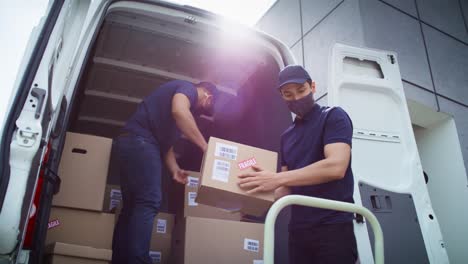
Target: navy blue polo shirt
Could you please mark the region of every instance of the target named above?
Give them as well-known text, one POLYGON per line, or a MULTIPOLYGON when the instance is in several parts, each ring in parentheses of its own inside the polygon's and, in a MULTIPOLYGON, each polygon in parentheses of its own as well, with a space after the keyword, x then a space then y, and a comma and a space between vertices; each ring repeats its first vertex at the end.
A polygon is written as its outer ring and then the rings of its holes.
MULTIPOLYGON (((324 146, 328 144, 340 142, 346 143, 351 146, 352 142, 352 124, 346 112, 340 107, 328 108, 315 104, 312 110, 301 119, 296 119, 292 125, 284 132, 281 138, 281 160, 282 166, 287 166, 289 170, 299 169, 324 159, 324 146)), ((343 179, 322 184, 306 186, 299 186, 291 187, 292 194, 296 194, 347 202, 354 202, 353 197, 354 181, 350 164, 343 179)), ((312 227, 323 224, 331 224, 351 222, 354 214, 296 205, 292 207, 292 213, 289 228, 291 230, 302 228, 312 227)))
POLYGON ((159 145, 163 155, 171 147, 180 136, 180 132, 176 125, 175 121, 172 115, 172 98, 176 93, 180 93, 186 95, 190 102, 190 110, 193 114, 198 98, 197 89, 191 82, 178 80, 174 80, 166 83, 159 87, 142 101, 138 106, 136 111, 124 126, 123 131, 144 137, 150 141, 159 145))

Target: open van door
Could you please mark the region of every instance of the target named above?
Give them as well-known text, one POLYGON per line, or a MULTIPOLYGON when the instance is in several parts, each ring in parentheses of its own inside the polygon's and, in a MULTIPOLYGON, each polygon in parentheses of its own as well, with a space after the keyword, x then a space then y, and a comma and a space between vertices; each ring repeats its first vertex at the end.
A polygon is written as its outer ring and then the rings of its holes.
MULTIPOLYGON (((448 263, 448 258, 438 221, 432 207, 425 181, 404 93, 396 54, 392 52, 353 47, 340 44, 335 44, 330 59, 330 75, 328 100, 330 106, 340 106, 348 112, 354 124, 352 168, 355 178, 355 192, 354 197, 356 204, 365 206, 375 214, 382 226, 384 235, 385 263, 407 263, 410 259, 412 263, 448 263)), ((356 221, 355 230, 361 263, 372 263, 372 250, 369 241, 374 239, 363 221, 356 221)))
MULTIPOLYGON (((6 114, 5 123, 1 129, 0 192, 0 263, 29 263, 29 252, 23 249, 32 247, 32 245, 23 248, 27 228, 29 233, 36 232, 29 227, 35 223, 34 218, 41 210, 38 205, 40 198, 39 191, 47 180, 44 176, 45 169, 43 162, 50 147, 51 134, 60 135, 60 128, 67 106, 64 92, 74 60, 78 51, 78 45, 83 35, 82 29, 91 21, 89 10, 97 1, 93 3, 89 0, 80 1, 76 0, 55 1, 51 0, 44 16, 31 34, 17 78, 6 114)), ((45 212, 47 218, 50 208, 46 207, 45 212)), ((42 238, 33 238, 38 242, 42 238)), ((42 236, 46 233, 43 229, 42 236)))

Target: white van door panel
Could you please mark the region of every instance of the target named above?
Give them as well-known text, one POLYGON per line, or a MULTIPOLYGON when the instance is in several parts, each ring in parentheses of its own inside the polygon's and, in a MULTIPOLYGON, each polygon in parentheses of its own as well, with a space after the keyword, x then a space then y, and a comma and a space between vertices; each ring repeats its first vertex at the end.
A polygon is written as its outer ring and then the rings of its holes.
MULTIPOLYGON (((448 258, 437 219, 434 215, 425 182, 404 93, 397 58, 395 53, 348 46, 337 43, 333 48, 330 64, 329 75, 330 83, 328 98, 330 106, 339 106, 346 110, 353 122, 354 127, 353 136, 353 148, 352 167, 355 178, 355 203, 362 205, 367 197, 361 197, 359 186, 367 184, 397 194, 404 194, 412 200, 417 214, 416 221, 419 225, 428 259, 432 263, 448 263, 448 258)), ((367 228, 363 228, 364 224, 355 224, 355 229, 361 263, 373 263, 367 228)), ((398 224, 391 227, 397 232, 401 231, 398 224)), ((385 252, 385 255, 399 254, 401 252, 385 252)), ((386 233, 384 229, 384 242, 386 233)))
MULTIPOLYGON (((15 252, 21 247, 28 217, 22 214, 22 209, 26 206, 31 209, 32 200, 36 187, 34 186, 32 194, 26 192, 30 175, 35 175, 35 185, 40 170, 31 171, 43 158, 45 154, 45 146, 57 117, 65 86, 69 78, 70 68, 76 53, 83 25, 88 12, 90 1, 66 0, 63 4, 48 41, 33 82, 29 90, 29 94, 15 123, 16 127, 10 146, 10 177, 0 216, 0 262, 14 259, 15 252)), ((23 79, 22 70, 16 79, 23 79)), ((35 45, 29 44, 28 48, 32 49, 35 45)), ((30 39, 38 41, 38 37, 30 39)), ((32 54, 29 49, 26 53, 32 54)))

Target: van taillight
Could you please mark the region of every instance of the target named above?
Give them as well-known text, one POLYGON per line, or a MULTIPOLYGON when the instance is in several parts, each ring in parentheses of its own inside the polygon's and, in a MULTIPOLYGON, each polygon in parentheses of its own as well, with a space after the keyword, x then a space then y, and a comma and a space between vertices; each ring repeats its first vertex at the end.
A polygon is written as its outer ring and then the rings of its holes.
POLYGON ((40 171, 36 189, 34 194, 34 198, 32 206, 31 211, 27 225, 24 243, 23 246, 24 249, 31 249, 33 242, 36 224, 37 213, 39 209, 39 206, 42 190, 44 180, 44 176, 46 168, 49 158, 50 149, 51 145, 48 143, 46 151, 40 167, 40 171))

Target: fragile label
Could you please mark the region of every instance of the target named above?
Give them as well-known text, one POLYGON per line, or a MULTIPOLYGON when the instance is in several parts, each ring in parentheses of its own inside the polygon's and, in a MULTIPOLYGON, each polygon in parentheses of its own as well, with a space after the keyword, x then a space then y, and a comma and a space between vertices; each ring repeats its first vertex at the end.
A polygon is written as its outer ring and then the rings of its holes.
POLYGON ((195 177, 188 176, 187 178, 188 182, 187 180, 187 185, 188 187, 192 187, 197 188, 199 183, 199 179, 195 177))
POLYGON ((167 221, 164 219, 157 219, 157 233, 166 233, 166 231, 167 221))
POLYGON ((253 264, 263 264, 264 263, 263 260, 253 260, 253 264))
POLYGON ((246 160, 242 161, 238 163, 238 166, 240 170, 246 169, 252 166, 257 164, 256 160, 253 156, 252 158, 250 158, 246 160))
POLYGON ((215 159, 214 162, 213 166, 212 179, 220 181, 227 183, 229 179, 230 169, 230 162, 215 159))
POLYGON ((122 197, 121 190, 115 189, 111 189, 110 194, 110 199, 109 210, 112 210, 113 208, 117 208, 120 203, 122 199, 122 197))
POLYGON ((221 143, 216 143, 215 152, 215 156, 224 158, 232 160, 236 160, 237 158, 238 149, 237 146, 230 145, 221 143))
POLYGON ((257 240, 249 239, 245 238, 244 241, 244 250, 255 252, 259 252, 259 241, 257 240))
POLYGON ((198 203, 195 202, 195 200, 197 196, 197 192, 188 192, 188 206, 198 206, 198 203))
POLYGON ((157 263, 161 263, 162 261, 162 253, 158 251, 150 251, 149 254, 152 260, 152 262, 153 264, 157 263))
POLYGON ((48 223, 48 229, 50 229, 56 227, 60 225, 60 223, 58 219, 51 221, 48 223))

